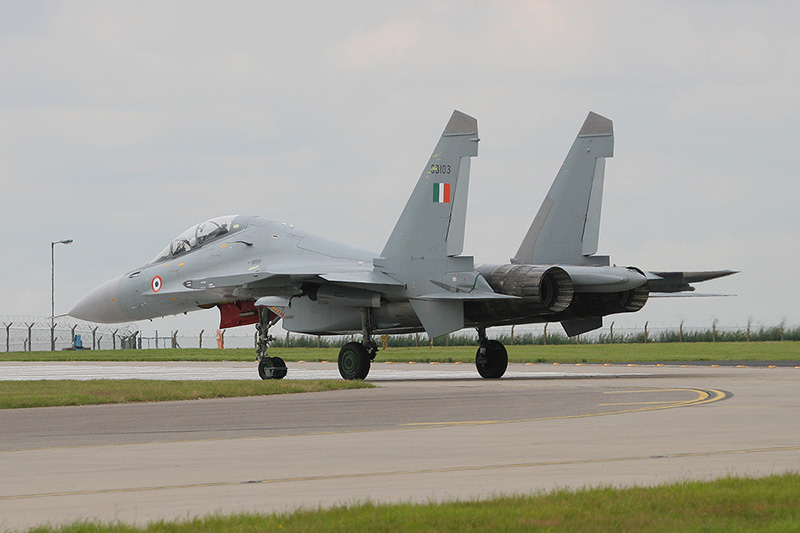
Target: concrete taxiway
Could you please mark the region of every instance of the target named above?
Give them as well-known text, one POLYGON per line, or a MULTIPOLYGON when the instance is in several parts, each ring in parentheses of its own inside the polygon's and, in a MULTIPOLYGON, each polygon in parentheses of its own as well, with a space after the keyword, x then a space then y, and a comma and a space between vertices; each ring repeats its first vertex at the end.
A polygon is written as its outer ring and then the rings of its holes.
MULTIPOLYGON (((0 530, 86 518, 142 523, 159 518, 186 518, 218 511, 280 511, 361 501, 423 501, 489 497, 495 494, 603 484, 622 486, 739 475, 800 472, 800 368, 749 368, 510 365, 507 379, 481 380, 471 365, 375 365, 370 377, 379 387, 372 389, 270 397, 0 411, 0 530)), ((168 376, 176 372, 253 372, 253 366, 234 363, 97 364, 9 363, 0 366, 3 379, 22 368, 51 375, 56 371, 88 373, 90 366, 151 378, 158 367, 168 376)), ((290 376, 336 377, 336 364, 289 364, 290 376)))

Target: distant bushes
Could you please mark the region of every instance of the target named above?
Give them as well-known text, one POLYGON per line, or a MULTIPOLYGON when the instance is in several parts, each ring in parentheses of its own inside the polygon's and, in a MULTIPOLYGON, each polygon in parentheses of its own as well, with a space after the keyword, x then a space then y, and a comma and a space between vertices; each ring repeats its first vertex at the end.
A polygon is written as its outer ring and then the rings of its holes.
MULTIPOLYGON (((800 341, 800 327, 787 328, 783 325, 773 327, 753 329, 719 329, 715 327, 707 329, 659 329, 655 331, 642 330, 633 332, 628 328, 624 331, 616 331, 611 328, 603 328, 599 333, 595 332, 570 338, 560 331, 552 332, 545 330, 541 333, 524 332, 512 335, 508 331, 488 336, 507 345, 552 345, 575 344, 616 344, 698 342, 753 342, 776 341, 800 341)), ((285 346, 288 338, 288 347, 297 348, 338 348, 346 341, 360 339, 360 335, 346 336, 319 336, 296 334, 291 334, 284 338, 275 339, 272 346, 285 346)), ((386 346, 401 347, 430 346, 431 341, 426 334, 386 335, 386 346)), ((433 338, 432 346, 471 346, 477 344, 477 334, 462 331, 454 334, 433 338)), ((383 341, 381 336, 373 337, 380 347, 383 341)))

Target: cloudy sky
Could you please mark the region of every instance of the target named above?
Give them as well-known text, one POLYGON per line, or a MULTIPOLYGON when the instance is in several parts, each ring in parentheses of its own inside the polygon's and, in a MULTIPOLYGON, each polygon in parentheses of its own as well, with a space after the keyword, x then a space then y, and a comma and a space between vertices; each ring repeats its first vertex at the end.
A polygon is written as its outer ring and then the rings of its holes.
MULTIPOLYGON (((292 223, 308 231, 379 252, 453 109, 475 116, 480 123, 480 156, 473 160, 465 251, 479 262, 506 262, 515 252, 588 111, 612 118, 616 135, 615 158, 608 160, 599 250, 615 263, 653 270, 736 269, 742 273, 697 287, 700 291, 738 295, 726 298, 653 299, 641 313, 613 318, 618 324, 719 325, 800 325, 798 202, 800 195, 800 96, 800 4, 791 1, 591 2, 565 1, 443 1, 103 2, 0 1, 0 209, 6 224, 0 273, 2 318, 49 315, 50 242, 71 237, 73 245, 56 247, 56 314, 64 313, 95 285, 146 263, 174 237, 192 224, 221 214, 246 213, 292 223)), ((219 320, 213 309, 145 327, 215 329, 219 320)))

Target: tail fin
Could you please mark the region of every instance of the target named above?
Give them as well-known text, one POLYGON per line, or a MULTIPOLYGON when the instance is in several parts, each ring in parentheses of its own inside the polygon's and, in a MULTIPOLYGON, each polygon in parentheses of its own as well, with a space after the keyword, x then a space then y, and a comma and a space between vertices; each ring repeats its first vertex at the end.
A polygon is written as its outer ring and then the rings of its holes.
POLYGON ((597 252, 605 163, 605 157, 613 157, 613 124, 611 120, 590 111, 583 125, 532 224, 511 262, 526 264, 547 264, 608 265, 608 256, 592 256, 597 252))
POLYGON ((473 257, 459 256, 463 248, 471 157, 477 156, 478 132, 476 119, 456 110, 451 117, 379 258, 373 260, 376 270, 386 273, 405 284, 407 296, 429 335, 435 337, 463 327, 463 300, 451 297, 467 286, 469 290, 475 289, 473 257))
POLYGON ((391 261, 403 261, 424 256, 428 261, 433 254, 442 257, 459 255, 463 249, 470 166, 470 157, 477 156, 477 120, 456 110, 452 115, 431 157, 387 242, 381 255, 391 261))

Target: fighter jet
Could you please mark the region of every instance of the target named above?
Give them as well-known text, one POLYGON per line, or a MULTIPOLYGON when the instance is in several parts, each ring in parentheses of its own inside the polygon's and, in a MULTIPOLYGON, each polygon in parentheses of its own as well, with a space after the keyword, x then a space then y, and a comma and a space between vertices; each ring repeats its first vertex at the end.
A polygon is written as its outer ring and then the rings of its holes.
POLYGON ((98 286, 75 305, 68 315, 88 321, 106 323, 128 322, 217 307, 221 313, 220 328, 256 324, 258 369, 261 379, 284 378, 287 370, 282 358, 268 356, 269 328, 280 321, 286 331, 323 335, 360 334, 360 340, 346 343, 339 352, 338 367, 343 379, 366 379, 377 350, 374 335, 426 332, 431 339, 468 327, 477 329, 476 368, 483 378, 500 378, 506 371, 509 355, 501 342, 487 338, 487 327, 559 321, 570 337, 599 328, 606 314, 638 312, 647 302, 650 291, 671 292, 694 290, 690 283, 728 275, 733 271, 648 273, 635 267, 611 266, 608 256, 597 255, 605 159, 613 155, 613 125, 609 119, 590 112, 519 248, 509 264, 474 264, 473 257, 462 255, 464 240, 471 158, 478 155, 477 119, 455 110, 447 124, 388 240, 379 254, 310 234, 292 225, 249 215, 229 215, 207 220, 184 231, 148 263, 98 286))

